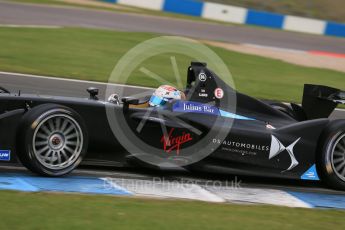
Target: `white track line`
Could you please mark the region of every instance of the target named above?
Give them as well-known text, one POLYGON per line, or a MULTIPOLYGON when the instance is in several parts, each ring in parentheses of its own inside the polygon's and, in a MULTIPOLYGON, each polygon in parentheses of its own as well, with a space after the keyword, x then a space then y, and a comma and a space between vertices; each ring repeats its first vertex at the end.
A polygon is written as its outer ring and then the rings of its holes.
POLYGON ((128 191, 137 196, 164 198, 185 199, 197 200, 209 202, 225 202, 226 200, 219 196, 207 190, 196 184, 192 184, 182 183, 175 181, 148 180, 135 179, 113 178, 107 177, 109 178, 101 178, 104 180, 110 185, 112 185, 116 188, 118 187, 123 188, 128 191))
POLYGON ((94 81, 83 80, 64 78, 55 77, 49 76, 37 75, 18 73, 12 72, 8 72, 0 71, 0 74, 8 75, 12 76, 16 76, 34 78, 38 78, 55 80, 60 81, 64 81, 82 83, 91 84, 110 85, 122 87, 129 87, 134 88, 151 90, 153 88, 140 86, 136 86, 121 84, 113 83, 109 83, 94 81))
POLYGON ((253 204, 260 204, 284 206, 290 207, 311 208, 313 207, 311 205, 282 190, 270 189, 248 188, 231 188, 220 186, 204 186, 196 184, 173 181, 163 181, 158 178, 151 180, 117 178, 106 177, 104 178, 99 178, 106 182, 110 189, 112 188, 124 190, 135 196, 142 197, 159 198, 182 199, 199 200, 199 201, 223 203, 230 202, 230 203, 253 204))
POLYGON ((27 25, 11 24, 0 24, 0 27, 4 27, 17 28, 35 28, 52 29, 57 29, 64 28, 63 26, 59 26, 47 25, 27 25))
POLYGON ((273 205, 292 207, 311 208, 313 207, 311 205, 295 197, 284 191, 275 189, 243 188, 236 188, 216 187, 207 187, 208 190, 221 197, 229 202, 235 203, 239 202, 240 203, 247 203, 273 205))
POLYGON ((273 46, 268 46, 255 44, 249 43, 242 43, 242 45, 250 47, 258 48, 263 49, 268 49, 277 51, 281 51, 297 53, 307 53, 306 51, 293 49, 286 48, 282 48, 273 46))

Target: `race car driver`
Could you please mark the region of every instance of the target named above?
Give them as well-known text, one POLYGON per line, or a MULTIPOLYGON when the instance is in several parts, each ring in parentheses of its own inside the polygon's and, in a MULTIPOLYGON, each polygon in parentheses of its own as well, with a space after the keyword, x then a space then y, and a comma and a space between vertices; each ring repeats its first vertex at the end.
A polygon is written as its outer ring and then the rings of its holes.
POLYGON ((149 106, 154 107, 164 106, 168 101, 173 100, 185 100, 186 98, 185 94, 181 91, 172 86, 167 85, 163 85, 158 88, 155 91, 148 102, 149 106))
MULTIPOLYGON (((164 106, 167 102, 175 99, 176 100, 185 100, 186 98, 185 94, 181 91, 172 86, 166 85, 162 85, 155 90, 149 101, 145 101, 141 103, 134 105, 129 105, 130 108, 136 108, 155 107, 159 107, 164 106)), ((113 94, 108 98, 108 102, 110 102, 116 104, 120 104, 118 95, 117 94, 113 94)))

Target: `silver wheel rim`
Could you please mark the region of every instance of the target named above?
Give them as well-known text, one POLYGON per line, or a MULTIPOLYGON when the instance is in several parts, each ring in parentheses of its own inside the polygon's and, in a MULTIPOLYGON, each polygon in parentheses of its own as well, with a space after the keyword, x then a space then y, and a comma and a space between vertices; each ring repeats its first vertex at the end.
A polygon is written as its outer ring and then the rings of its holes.
POLYGON ((83 134, 78 122, 69 115, 61 114, 55 114, 47 117, 38 124, 34 132, 33 139, 33 152, 38 161, 47 168, 55 170, 62 170, 72 165, 79 157, 81 153, 83 144, 83 134))
POLYGON ((335 140, 331 154, 331 162, 333 170, 337 176, 337 177, 343 181, 345 181, 345 133, 341 135, 335 140))

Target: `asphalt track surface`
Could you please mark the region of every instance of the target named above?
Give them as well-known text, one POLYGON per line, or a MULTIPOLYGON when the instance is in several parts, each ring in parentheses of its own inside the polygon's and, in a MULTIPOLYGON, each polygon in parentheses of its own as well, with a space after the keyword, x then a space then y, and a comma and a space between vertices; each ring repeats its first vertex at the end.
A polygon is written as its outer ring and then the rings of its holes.
POLYGON ((345 53, 345 39, 332 37, 291 32, 248 26, 226 25, 213 23, 170 18, 166 18, 153 16, 113 12, 101 10, 84 9, 73 7, 63 7, 29 4, 23 4, 4 2, 0 2, 0 24, 33 25, 46 25, 108 29, 113 30, 143 32, 150 32, 168 35, 173 35, 189 37, 199 39, 214 40, 235 43, 246 43, 283 48, 302 50, 316 50, 340 53, 345 53))
MULTIPOLYGON (((86 90, 89 86, 100 88, 100 98, 104 98, 104 92, 106 87, 106 83, 101 83, 58 78, 33 76, 20 74, 0 72, 0 85, 8 89, 12 92, 18 92, 19 89, 23 93, 29 93, 51 95, 60 95, 80 97, 88 97, 86 90)), ((107 167, 103 168, 90 168, 77 169, 72 175, 103 177, 110 177, 112 176, 120 178, 153 180, 158 177, 165 180, 182 180, 186 179, 194 181, 197 183, 203 183, 203 181, 216 180, 225 181, 229 180, 229 176, 219 175, 212 175, 188 174, 181 172, 176 173, 168 172, 146 171, 137 171, 107 167)), ((252 188, 275 189, 287 190, 299 192, 323 193, 332 194, 343 194, 345 193, 324 188, 319 182, 299 181, 284 180, 263 178, 241 177, 241 186, 245 188, 252 188)), ((148 92, 152 89, 143 87, 117 85, 117 87, 125 87, 124 91, 127 96, 144 92, 148 92)), ((15 166, 5 167, 0 164, 0 172, 28 172, 24 168, 15 166)), ((345 111, 338 110, 332 117, 345 117, 345 111)))

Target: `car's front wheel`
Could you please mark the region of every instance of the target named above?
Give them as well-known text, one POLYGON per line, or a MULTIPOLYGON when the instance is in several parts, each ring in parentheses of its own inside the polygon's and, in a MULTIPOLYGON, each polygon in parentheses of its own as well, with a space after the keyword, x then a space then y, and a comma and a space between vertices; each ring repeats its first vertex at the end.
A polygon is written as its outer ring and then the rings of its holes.
POLYGON ((76 112, 66 107, 54 104, 43 104, 29 110, 23 117, 18 129, 17 146, 17 154, 22 164, 32 171, 39 174, 47 176, 61 176, 69 173, 78 166, 86 153, 88 140, 87 133, 83 120, 76 112))
POLYGON ((317 168, 321 178, 325 183, 332 187, 336 189, 345 190, 345 120, 335 120, 337 121, 332 121, 324 131, 319 141, 319 146, 317 158, 317 168))

